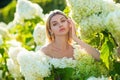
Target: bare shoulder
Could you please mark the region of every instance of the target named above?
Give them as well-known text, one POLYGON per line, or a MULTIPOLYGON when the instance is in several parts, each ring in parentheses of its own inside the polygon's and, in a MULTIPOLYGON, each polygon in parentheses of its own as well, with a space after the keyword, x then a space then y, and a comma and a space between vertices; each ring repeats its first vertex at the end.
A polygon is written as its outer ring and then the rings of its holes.
POLYGON ((47 44, 41 47, 41 51, 47 55, 49 55, 49 54, 51 50, 51 44, 47 44))

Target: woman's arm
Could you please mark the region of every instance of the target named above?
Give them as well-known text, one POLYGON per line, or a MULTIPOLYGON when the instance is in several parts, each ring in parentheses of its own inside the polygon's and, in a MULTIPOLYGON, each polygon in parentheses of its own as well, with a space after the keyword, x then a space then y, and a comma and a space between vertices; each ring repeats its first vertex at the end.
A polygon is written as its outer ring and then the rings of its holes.
POLYGON ((84 48, 87 52, 88 53, 92 55, 95 59, 99 60, 100 59, 100 55, 99 51, 94 48, 86 43, 82 41, 77 37, 76 32, 75 25, 72 20, 69 20, 69 21, 71 25, 70 28, 71 26, 72 38, 73 40, 79 44, 81 48, 84 48))
POLYGON ((96 49, 85 43, 76 37, 74 40, 76 42, 80 45, 80 47, 85 49, 87 52, 88 53, 92 55, 95 59, 99 60, 100 59, 100 55, 99 51, 96 50, 96 49))

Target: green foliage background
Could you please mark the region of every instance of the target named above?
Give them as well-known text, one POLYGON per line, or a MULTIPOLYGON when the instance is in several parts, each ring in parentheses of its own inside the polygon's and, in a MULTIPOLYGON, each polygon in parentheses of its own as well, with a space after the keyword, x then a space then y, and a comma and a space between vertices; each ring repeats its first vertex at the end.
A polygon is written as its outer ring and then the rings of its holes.
MULTIPOLYGON (((44 13, 49 13, 50 11, 55 9, 59 9, 63 11, 66 6, 66 1, 64 0, 29 0, 32 1, 34 3, 36 3, 40 5, 43 9, 43 13, 46 14, 44 13)), ((16 7, 17 0, 16 2, 16 0, 12 0, 11 3, 10 0, 6 0, 6 2, 6 3, 10 3, 5 5, 7 6, 3 6, 3 8, 1 5, 0 12, 0 22, 3 22, 8 23, 13 20, 16 7)), ((4 4, 5 2, 5 1, 0 1, 0 4, 4 4)))

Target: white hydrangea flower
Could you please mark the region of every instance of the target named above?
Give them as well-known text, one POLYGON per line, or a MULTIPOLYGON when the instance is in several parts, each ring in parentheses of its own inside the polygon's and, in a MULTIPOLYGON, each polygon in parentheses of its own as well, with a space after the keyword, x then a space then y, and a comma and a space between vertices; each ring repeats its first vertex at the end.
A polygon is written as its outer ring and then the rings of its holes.
POLYGON ((81 46, 77 45, 72 46, 74 47, 74 55, 73 55, 75 59, 76 60, 80 60, 80 59, 83 53, 84 54, 89 54, 85 51, 86 50, 79 47, 81 46))
POLYGON ((40 78, 29 75, 27 75, 25 78, 25 80, 43 80, 43 78, 39 77, 40 78))
POLYGON ((41 46, 39 45, 37 45, 35 49, 35 51, 37 51, 41 49, 41 46))
POLYGON ((75 21, 79 23, 81 20, 81 19, 85 19, 83 18, 90 16, 94 14, 98 14, 98 16, 101 12, 104 13, 111 11, 114 9, 115 9, 114 6, 114 2, 110 2, 102 0, 75 0, 77 1, 71 0, 67 0, 68 2, 68 6, 70 6, 73 18, 75 19, 75 21), (106 7, 108 8, 105 8, 106 7), (107 11, 108 10, 110 11, 107 11))
MULTIPOLYGON (((14 21, 12 21, 8 23, 7 28, 9 30, 14 27, 16 26, 16 22, 14 21)), ((18 22, 18 21, 17 20, 17 22, 18 22)))
POLYGON ((21 47, 10 47, 8 53, 9 57, 13 60, 15 64, 18 64, 17 59, 17 55, 18 57, 19 52, 24 51, 25 51, 27 50, 21 47))
POLYGON ((86 80, 110 80, 108 78, 104 77, 105 76, 99 77, 98 78, 91 76, 93 77, 91 77, 86 80))
POLYGON ((10 36, 10 35, 7 29, 3 27, 0 27, 0 36, 1 34, 3 38, 9 38, 10 36))
POLYGON ((115 10, 116 10, 116 6, 115 2, 111 1, 101 0, 75 0, 77 1, 71 0, 66 0, 68 1, 68 5, 71 9, 71 12, 70 13, 72 17, 77 23, 78 25, 79 23, 81 30, 80 28, 81 32, 80 31, 81 35, 81 38, 84 39, 88 39, 92 37, 93 37, 94 33, 96 33, 96 31, 99 32, 105 29, 106 29, 106 24, 104 22, 107 15, 111 12, 115 10))
POLYGON ((75 59, 76 60, 81 62, 82 63, 87 63, 85 62, 89 63, 93 63, 94 62, 94 58, 88 53, 86 52, 84 48, 80 48, 80 46, 78 45, 74 45, 75 49, 74 50, 74 55, 73 55, 75 59), (87 61, 84 61, 85 60, 87 61))
POLYGON ((67 58, 66 57, 59 59, 55 58, 51 58, 49 61, 51 65, 52 65, 56 68, 62 68, 71 67, 75 67, 76 65, 76 60, 71 59, 73 58, 67 58))
POLYGON ((43 77, 47 77, 51 74, 50 69, 51 67, 48 62, 49 58, 41 52, 40 51, 36 52, 29 51, 25 52, 27 51, 21 51, 18 56, 17 58, 19 65, 20 63, 20 68, 21 72, 24 76, 26 80, 32 80, 30 79, 35 80, 37 80, 34 78, 38 78, 42 79, 43 77))
POLYGON ((0 27, 6 28, 7 26, 7 24, 3 22, 0 22, 0 27))
POLYGON ((16 40, 12 40, 5 42, 12 47, 21 47, 21 43, 16 40))
POLYGON ((0 36, 0 47, 3 43, 3 39, 1 35, 0 36))
POLYGON ((105 17, 104 16, 92 15, 91 16, 86 18, 82 20, 81 19, 80 26, 81 30, 80 28, 81 32, 81 38, 84 39, 90 38, 93 37, 94 33, 96 33, 96 31, 99 32, 105 29, 105 24, 104 23, 105 17), (89 31, 89 32, 88 33, 88 31, 89 31))
POLYGON ((112 0, 103 0, 109 2, 115 2, 112 0))
POLYGON ((36 14, 35 15, 41 18, 44 18, 43 9, 37 4, 33 4, 33 5, 36 10, 36 14))
POLYGON ((19 0, 16 2, 18 2, 16 7, 16 11, 14 21, 19 22, 23 22, 24 19, 31 19, 36 17, 37 16, 41 18, 43 18, 43 16, 44 16, 42 12, 43 12, 42 8, 37 4, 33 3, 28 0, 19 0))
POLYGON ((46 41, 45 40, 46 36, 45 31, 45 26, 43 25, 37 24, 34 30, 33 34, 34 40, 38 47, 39 46, 45 44, 46 41))
POLYGON ((109 13, 109 14, 106 19, 106 24, 109 31, 110 31, 117 42, 119 45, 120 43, 120 37, 118 37, 120 33, 120 10, 116 10, 113 12, 109 13))
POLYGON ((8 69, 12 75, 16 80, 22 80, 22 74, 21 76, 19 65, 14 63, 15 62, 11 59, 8 59, 7 61, 7 65, 8 69))

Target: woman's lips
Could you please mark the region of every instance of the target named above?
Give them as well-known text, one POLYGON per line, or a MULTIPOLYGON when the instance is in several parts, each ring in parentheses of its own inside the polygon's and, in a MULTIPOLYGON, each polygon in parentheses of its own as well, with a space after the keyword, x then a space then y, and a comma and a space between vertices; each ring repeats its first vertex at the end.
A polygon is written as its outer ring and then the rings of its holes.
POLYGON ((60 32, 65 30, 65 28, 62 28, 59 30, 60 32))

